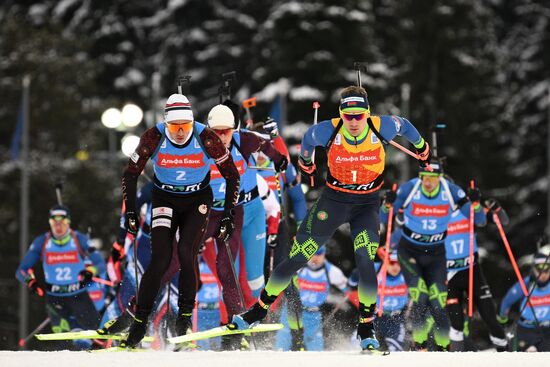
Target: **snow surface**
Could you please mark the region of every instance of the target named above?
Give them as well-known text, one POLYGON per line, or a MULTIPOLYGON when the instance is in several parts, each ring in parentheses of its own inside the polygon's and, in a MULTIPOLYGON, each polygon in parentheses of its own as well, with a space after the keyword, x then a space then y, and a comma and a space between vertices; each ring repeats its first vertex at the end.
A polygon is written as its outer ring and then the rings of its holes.
POLYGON ((550 361, 550 353, 498 353, 494 352, 462 353, 435 353, 409 352, 393 353, 388 356, 378 356, 362 355, 358 352, 211 352, 156 352, 152 351, 142 352, 95 353, 62 351, 58 352, 20 352, 0 351, 0 367, 61 367, 66 366, 77 367, 102 367, 117 366, 145 367, 194 366, 207 367, 212 366, 235 367, 259 366, 264 367, 299 366, 332 367, 339 366, 352 367, 356 366, 407 367, 418 367, 441 366, 450 367, 529 366, 548 366, 550 361))

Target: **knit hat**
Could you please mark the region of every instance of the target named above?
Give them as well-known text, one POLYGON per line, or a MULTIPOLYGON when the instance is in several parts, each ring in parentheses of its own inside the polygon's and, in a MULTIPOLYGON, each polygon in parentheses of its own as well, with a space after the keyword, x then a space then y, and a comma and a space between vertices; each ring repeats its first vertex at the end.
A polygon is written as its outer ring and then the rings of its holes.
POLYGON ((210 111, 208 115, 208 126, 213 129, 220 128, 224 129, 229 128, 233 129, 235 126, 235 120, 234 115, 231 109, 227 106, 219 104, 213 107, 210 111))
POLYGON ((349 95, 345 97, 341 98, 340 103, 340 108, 339 108, 341 112, 351 113, 356 112, 370 112, 369 102, 366 96, 367 95, 356 94, 352 95, 349 95))
POLYGON ((52 206, 49 211, 49 216, 50 218, 54 217, 59 216, 70 218, 70 212, 68 208, 62 205, 57 204, 53 206, 52 206))
POLYGON ((164 121, 167 122, 179 120, 183 120, 194 121, 193 113, 191 109, 191 105, 187 97, 181 94, 172 94, 167 100, 165 108, 164 121))

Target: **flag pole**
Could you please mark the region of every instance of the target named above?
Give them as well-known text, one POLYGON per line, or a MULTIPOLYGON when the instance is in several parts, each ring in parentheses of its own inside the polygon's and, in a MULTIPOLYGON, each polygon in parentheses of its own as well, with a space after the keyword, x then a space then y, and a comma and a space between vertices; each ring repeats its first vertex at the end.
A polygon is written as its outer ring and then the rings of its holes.
MULTIPOLYGON (((28 162, 29 154, 29 105, 30 75, 24 75, 22 82, 23 91, 22 96, 23 125, 22 132, 22 149, 19 162, 21 170, 20 222, 20 241, 19 245, 20 259, 23 259, 27 249, 28 243, 28 224, 29 190, 29 166, 28 162)), ((24 339, 28 332, 28 293, 25 285, 20 282, 19 289, 19 339, 24 339)))

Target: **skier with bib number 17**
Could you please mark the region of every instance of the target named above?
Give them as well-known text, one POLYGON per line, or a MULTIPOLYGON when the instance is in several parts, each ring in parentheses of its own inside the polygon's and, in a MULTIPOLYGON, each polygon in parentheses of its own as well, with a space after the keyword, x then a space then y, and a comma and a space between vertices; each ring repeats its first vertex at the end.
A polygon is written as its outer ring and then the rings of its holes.
POLYGON ((241 329, 250 328, 266 317, 269 307, 289 284, 292 277, 332 235, 341 224, 349 222, 354 242, 355 258, 359 272, 359 289, 360 309, 358 333, 363 351, 373 351, 379 348, 379 343, 375 336, 374 323, 377 292, 377 281, 373 260, 379 245, 379 190, 382 186, 385 158, 385 148, 382 142, 387 143, 397 135, 402 135, 415 146, 421 166, 429 165, 430 153, 429 146, 410 122, 402 117, 385 115, 371 116, 366 90, 359 86, 350 86, 340 92, 339 117, 324 121, 309 128, 302 140, 299 167, 304 175, 312 177, 317 169, 312 157, 315 146, 323 147, 327 153, 328 172, 326 181, 327 185, 317 202, 313 205, 299 228, 288 258, 276 267, 257 303, 244 313, 234 316, 231 327, 241 329))

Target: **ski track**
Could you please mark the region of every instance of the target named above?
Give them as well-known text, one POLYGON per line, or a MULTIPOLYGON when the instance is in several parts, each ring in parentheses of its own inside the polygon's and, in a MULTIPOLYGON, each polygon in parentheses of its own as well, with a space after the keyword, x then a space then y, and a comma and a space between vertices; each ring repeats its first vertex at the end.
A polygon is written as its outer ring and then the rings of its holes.
POLYGON ((7 367, 106 367, 110 366, 145 367, 195 366, 206 367, 246 367, 251 366, 274 367, 308 366, 312 364, 316 367, 334 367, 343 366, 348 367, 359 366, 363 367, 377 363, 385 367, 424 367, 433 366, 456 367, 476 367, 544 365, 550 366, 550 353, 522 353, 470 352, 465 353, 409 352, 396 352, 386 356, 362 355, 358 352, 351 351, 311 352, 273 352, 269 351, 247 352, 216 352, 206 351, 184 352, 179 353, 162 351, 96 353, 63 351, 51 352, 32 352, 0 351, 0 367, 7 367))

